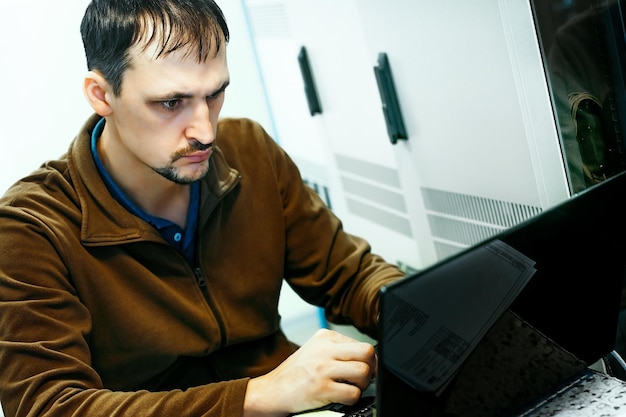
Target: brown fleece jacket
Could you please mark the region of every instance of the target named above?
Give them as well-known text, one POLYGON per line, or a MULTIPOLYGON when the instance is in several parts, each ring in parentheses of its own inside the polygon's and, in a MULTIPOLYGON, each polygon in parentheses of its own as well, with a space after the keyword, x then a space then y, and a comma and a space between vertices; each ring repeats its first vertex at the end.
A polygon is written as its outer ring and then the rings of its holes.
POLYGON ((240 416, 248 378, 264 374, 278 365, 297 348, 282 334, 277 306, 282 283, 287 282, 305 301, 324 307, 330 321, 353 324, 375 338, 378 289, 403 274, 371 252, 366 242, 343 231, 339 220, 302 181, 294 163, 257 124, 245 119, 221 120, 209 174, 201 181, 201 204, 198 235, 197 268, 193 268, 177 250, 166 243, 154 228, 126 210, 108 193, 90 154, 90 134, 98 119, 96 115, 88 121, 65 155, 44 165, 9 189, 0 202, 0 398, 6 416, 78 416, 101 417, 132 416, 240 416))

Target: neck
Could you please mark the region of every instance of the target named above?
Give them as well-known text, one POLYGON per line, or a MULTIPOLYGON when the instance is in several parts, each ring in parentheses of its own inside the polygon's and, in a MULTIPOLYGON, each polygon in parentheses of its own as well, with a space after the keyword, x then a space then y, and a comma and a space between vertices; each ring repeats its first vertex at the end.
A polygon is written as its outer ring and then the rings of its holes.
POLYGON ((139 176, 128 175, 124 174, 120 176, 115 175, 112 171, 111 175, 118 185, 131 200, 135 204, 145 212, 153 216, 163 218, 171 221, 184 228, 186 224, 186 218, 191 196, 191 187, 188 185, 182 185, 174 183, 162 177, 151 170, 148 176, 143 178, 139 176))
MULTIPOLYGON (((179 225, 180 227, 185 228, 188 209, 191 196, 191 187, 188 185, 179 185, 162 178, 162 182, 166 182, 165 186, 160 187, 143 182, 134 184, 127 188, 122 188, 130 197, 134 203, 147 213, 151 215, 169 220, 179 225)), ((160 176, 155 173, 155 176, 160 176)))
POLYGON ((186 224, 186 218, 191 196, 191 186, 175 183, 163 177, 146 165, 130 159, 128 151, 116 152, 105 142, 104 133, 98 142, 98 153, 109 174, 113 180, 133 203, 142 210, 150 215, 169 220, 184 228, 186 224))

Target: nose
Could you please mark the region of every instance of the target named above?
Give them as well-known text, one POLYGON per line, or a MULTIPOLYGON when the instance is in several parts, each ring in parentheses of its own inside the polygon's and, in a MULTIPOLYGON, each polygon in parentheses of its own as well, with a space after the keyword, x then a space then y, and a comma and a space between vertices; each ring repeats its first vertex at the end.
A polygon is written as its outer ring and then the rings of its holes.
POLYGON ((214 142, 214 133, 213 124, 211 120, 211 113, 210 108, 207 102, 201 99, 192 109, 191 118, 185 132, 187 138, 204 144, 208 144, 214 142))

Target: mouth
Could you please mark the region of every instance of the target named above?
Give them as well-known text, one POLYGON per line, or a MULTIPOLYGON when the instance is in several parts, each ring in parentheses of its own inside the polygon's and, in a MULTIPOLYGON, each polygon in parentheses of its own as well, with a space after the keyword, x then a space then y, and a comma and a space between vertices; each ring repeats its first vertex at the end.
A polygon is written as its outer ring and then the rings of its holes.
POLYGON ((208 148, 208 149, 200 151, 196 151, 192 153, 186 155, 182 157, 185 160, 190 163, 198 163, 203 162, 209 159, 212 153, 212 148, 208 148))

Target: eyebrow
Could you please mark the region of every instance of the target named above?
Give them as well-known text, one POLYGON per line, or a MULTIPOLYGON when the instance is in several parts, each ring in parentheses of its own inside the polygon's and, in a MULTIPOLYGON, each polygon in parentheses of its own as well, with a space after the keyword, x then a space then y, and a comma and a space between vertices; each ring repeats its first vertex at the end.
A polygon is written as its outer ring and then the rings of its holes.
MULTIPOLYGON (((171 92, 173 93, 166 94, 159 96, 154 97, 154 100, 159 101, 182 99, 192 98, 195 95, 188 93, 171 92)), ((227 80, 217 89, 207 96, 213 96, 222 92, 229 86, 231 80, 227 80)))
POLYGON ((220 93, 224 91, 229 85, 230 84, 230 80, 227 80, 215 91, 210 95, 215 95, 220 93))

